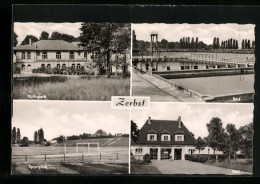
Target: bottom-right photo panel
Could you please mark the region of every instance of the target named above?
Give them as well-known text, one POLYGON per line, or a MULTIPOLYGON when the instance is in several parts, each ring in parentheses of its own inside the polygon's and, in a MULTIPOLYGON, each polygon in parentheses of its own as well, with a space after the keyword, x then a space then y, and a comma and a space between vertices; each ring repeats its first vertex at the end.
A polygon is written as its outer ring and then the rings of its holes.
POLYGON ((205 175, 209 174, 226 175, 252 175, 253 165, 253 104, 214 104, 180 103, 151 103, 150 109, 136 109, 131 111, 131 147, 130 170, 131 174, 192 174, 205 175))

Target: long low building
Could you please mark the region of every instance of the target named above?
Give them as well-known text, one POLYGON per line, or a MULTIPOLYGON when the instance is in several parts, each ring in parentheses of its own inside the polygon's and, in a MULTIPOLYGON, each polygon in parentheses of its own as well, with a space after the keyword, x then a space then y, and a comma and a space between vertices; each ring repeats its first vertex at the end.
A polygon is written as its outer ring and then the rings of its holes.
MULTIPOLYGON (((41 68, 50 69, 54 68, 61 69, 65 69, 69 67, 75 69, 79 69, 82 67, 87 68, 91 65, 98 70, 98 66, 96 66, 92 57, 92 53, 87 52, 84 48, 80 47, 76 44, 71 43, 61 40, 41 40, 36 42, 25 45, 19 45, 13 48, 14 53, 13 57, 13 61, 21 70, 21 72, 32 72, 33 69, 41 68)), ((115 61, 121 57, 125 57, 123 54, 113 53, 111 55, 111 61, 115 61)), ((122 72, 122 69, 119 67, 114 65, 112 68, 112 72, 122 72)), ((126 56, 126 62, 130 63, 130 55, 129 52, 126 56)))

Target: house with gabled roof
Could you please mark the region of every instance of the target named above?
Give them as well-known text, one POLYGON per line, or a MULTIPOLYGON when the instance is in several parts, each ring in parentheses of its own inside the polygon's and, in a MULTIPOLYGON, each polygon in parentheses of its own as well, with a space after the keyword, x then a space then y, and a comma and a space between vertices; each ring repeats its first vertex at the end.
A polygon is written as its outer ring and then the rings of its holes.
POLYGON ((138 159, 142 158, 146 154, 150 154, 152 159, 160 160, 173 158, 175 160, 185 160, 185 154, 193 154, 195 150, 195 140, 194 136, 186 127, 181 120, 181 117, 179 116, 177 121, 171 120, 154 120, 149 117, 139 132, 139 137, 136 143, 132 143, 131 150, 134 157, 138 159))

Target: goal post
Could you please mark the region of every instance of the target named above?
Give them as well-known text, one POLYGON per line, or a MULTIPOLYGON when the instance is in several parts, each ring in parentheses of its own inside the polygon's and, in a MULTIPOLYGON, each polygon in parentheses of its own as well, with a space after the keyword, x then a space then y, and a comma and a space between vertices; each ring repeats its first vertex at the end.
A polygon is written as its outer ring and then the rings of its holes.
POLYGON ((78 154, 79 150, 79 145, 87 145, 88 155, 90 154, 90 146, 92 145, 96 145, 97 152, 99 152, 99 143, 97 142, 93 142, 89 143, 76 143, 76 151, 78 154))

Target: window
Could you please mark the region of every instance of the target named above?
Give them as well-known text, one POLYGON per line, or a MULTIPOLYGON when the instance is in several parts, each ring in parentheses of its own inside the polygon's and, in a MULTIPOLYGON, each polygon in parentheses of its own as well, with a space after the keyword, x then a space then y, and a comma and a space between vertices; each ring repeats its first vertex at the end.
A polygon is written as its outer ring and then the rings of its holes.
POLYGON ((51 69, 51 65, 49 63, 47 66, 47 69, 51 69))
POLYGON ((184 69, 190 69, 190 67, 189 66, 185 66, 184 69))
POLYGON ((63 64, 62 67, 62 69, 66 69, 66 64, 63 64))
POLYGON ((184 135, 175 135, 175 141, 184 141, 184 135))
POLYGON ((157 141, 157 134, 147 134, 147 140, 150 141, 157 141))
POLYGON ((47 52, 43 52, 42 55, 42 59, 48 59, 47 52))
POLYGON ((27 59, 31 59, 31 53, 29 52, 27 52, 27 59))
POLYGON ((194 69, 198 69, 198 66, 194 66, 194 69))
POLYGON ((69 57, 69 59, 74 59, 74 52, 70 52, 69 57))
POLYGON ((72 64, 71 68, 74 69, 75 69, 75 64, 72 64))
POLYGON ((41 68, 45 68, 45 64, 41 64, 41 68))
POLYGON ((40 52, 38 50, 36 53, 37 56, 40 56, 40 52))
POLYGON ((84 60, 87 60, 87 52, 84 52, 84 60))
POLYGON ((56 52, 56 59, 61 59, 61 53, 60 52, 56 52))
POLYGON ((170 70, 170 66, 167 66, 167 70, 170 70))
POLYGON ((161 137, 161 141, 170 141, 171 137, 170 138, 170 134, 162 134, 161 137))
POLYGON ((77 64, 77 69, 80 69, 81 68, 80 64, 77 64))
POLYGON ((57 69, 60 69, 60 64, 57 64, 57 69))
POLYGON ((25 52, 22 52, 22 59, 25 59, 25 52))
POLYGON ((143 150, 142 148, 136 148, 135 152, 137 153, 135 154, 142 154, 143 150))
POLYGON ((181 66, 181 70, 184 70, 184 66, 181 66))

